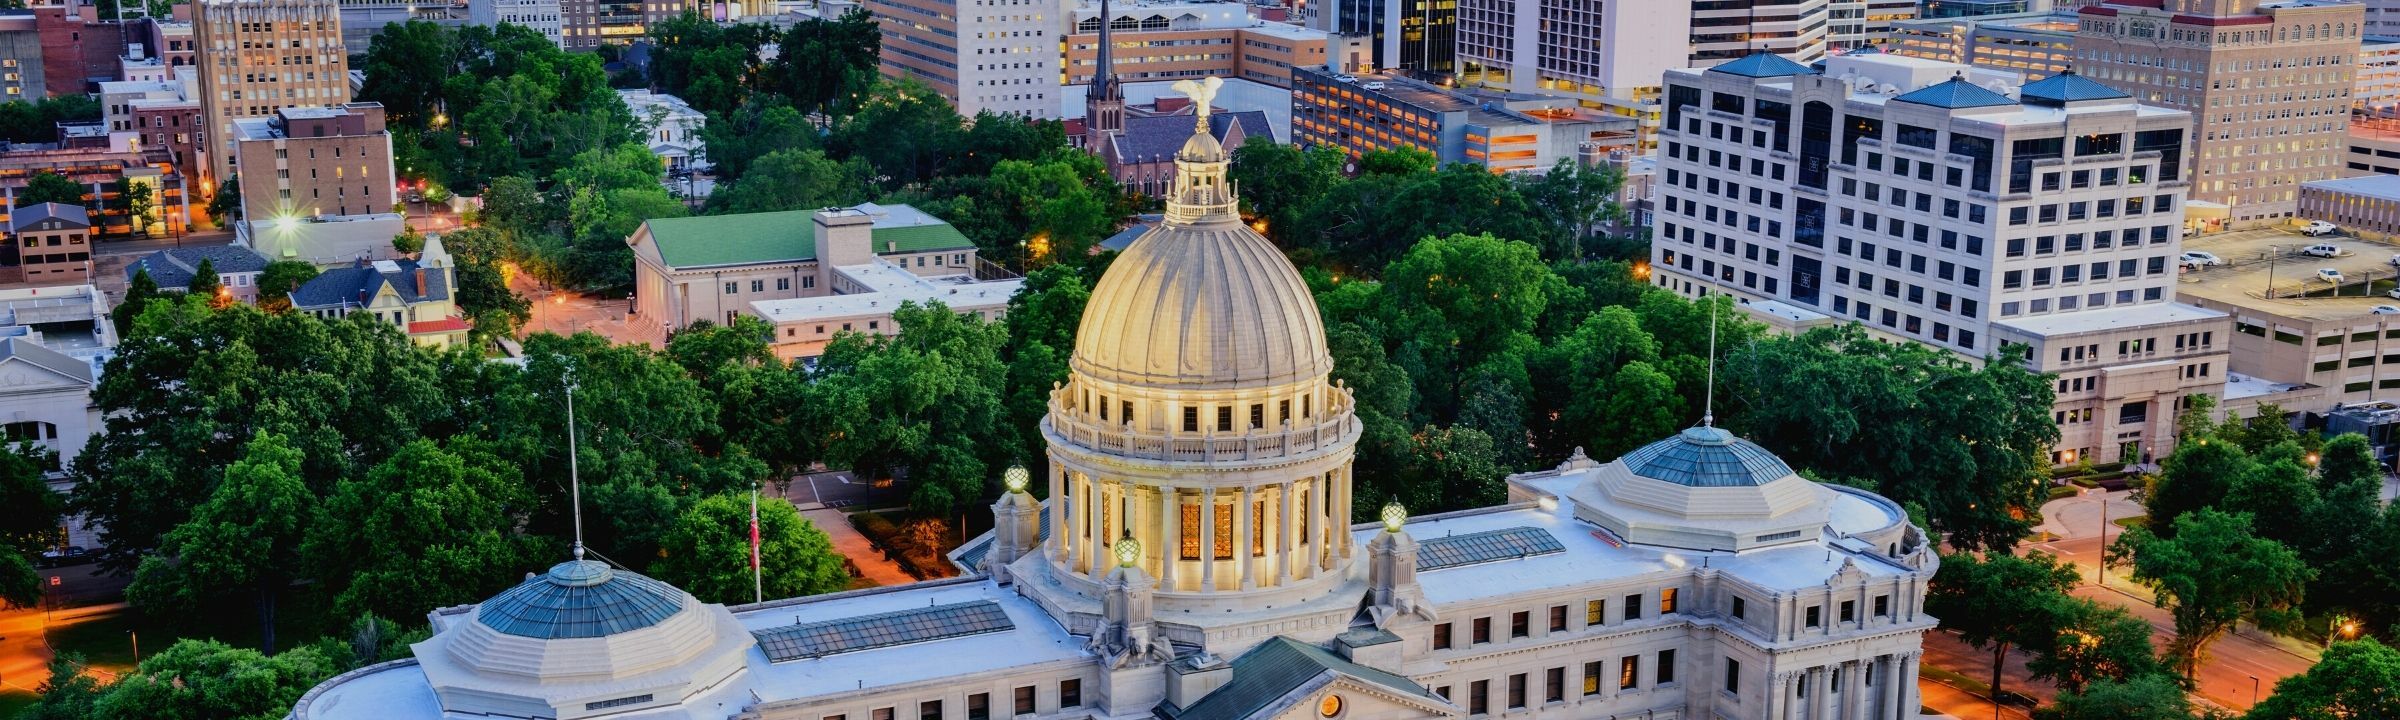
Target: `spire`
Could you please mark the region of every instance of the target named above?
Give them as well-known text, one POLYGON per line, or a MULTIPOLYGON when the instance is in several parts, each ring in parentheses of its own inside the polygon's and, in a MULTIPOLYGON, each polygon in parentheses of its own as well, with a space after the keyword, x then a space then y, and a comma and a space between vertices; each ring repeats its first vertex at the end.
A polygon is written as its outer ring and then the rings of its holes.
POLYGON ((1113 41, 1111 33, 1113 21, 1109 0, 1100 0, 1100 23, 1095 72, 1091 86, 1092 96, 1105 99, 1122 100, 1122 87, 1116 80, 1113 65, 1113 41))
POLYGON ((1122 131, 1124 126, 1124 91, 1114 72, 1112 31, 1113 17, 1108 0, 1101 0, 1095 70, 1085 97, 1086 112, 1085 147, 1095 153, 1105 152, 1104 143, 1106 138, 1122 131))

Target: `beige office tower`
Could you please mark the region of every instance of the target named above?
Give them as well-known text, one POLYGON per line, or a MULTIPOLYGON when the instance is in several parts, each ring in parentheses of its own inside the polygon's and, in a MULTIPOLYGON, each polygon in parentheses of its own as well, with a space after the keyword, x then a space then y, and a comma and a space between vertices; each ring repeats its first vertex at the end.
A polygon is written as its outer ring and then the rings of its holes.
POLYGON ((342 37, 339 5, 333 0, 201 0, 196 3, 195 36, 198 48, 206 146, 211 158, 211 177, 203 178, 204 193, 212 193, 235 172, 235 120, 271 117, 284 108, 338 106, 351 101, 347 61, 342 37))
POLYGON ((2361 49, 2362 5, 2308 0, 2269 3, 2258 0, 2115 0, 2080 8, 2076 52, 2077 71, 2134 95, 2141 103, 2187 110, 2195 117, 2191 219, 2214 226, 2259 224, 2293 217, 2300 183, 2343 176, 2354 62, 2361 49))

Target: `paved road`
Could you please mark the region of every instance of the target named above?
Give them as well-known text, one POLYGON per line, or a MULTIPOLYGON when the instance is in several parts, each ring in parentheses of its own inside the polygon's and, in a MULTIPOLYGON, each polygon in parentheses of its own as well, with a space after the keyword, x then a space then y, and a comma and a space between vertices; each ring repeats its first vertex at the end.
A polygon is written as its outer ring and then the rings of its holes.
POLYGON ((2001 705, 1996 714, 1993 704, 1981 697, 1931 679, 1920 679, 1919 684, 1922 706, 1947 717, 1959 720, 1983 720, 1997 717, 2003 720, 2030 720, 2030 716, 2020 708, 2001 705))
POLYGON ((853 527, 841 511, 820 508, 801 511, 801 515, 827 534, 836 552, 852 561, 858 568, 861 575, 881 586, 905 585, 917 580, 901 569, 897 563, 884 558, 883 554, 862 534, 853 527))

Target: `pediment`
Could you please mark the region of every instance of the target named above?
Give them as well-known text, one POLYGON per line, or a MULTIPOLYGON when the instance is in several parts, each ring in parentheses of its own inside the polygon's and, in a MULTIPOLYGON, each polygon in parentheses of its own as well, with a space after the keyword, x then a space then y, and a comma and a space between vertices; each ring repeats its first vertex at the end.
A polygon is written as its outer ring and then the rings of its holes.
POLYGON ((89 389, 90 383, 19 358, 8 358, 0 361, 0 392, 19 392, 33 390, 66 389, 89 389))
POLYGON ((1325 710, 1328 696, 1339 698, 1339 708, 1333 720, 1390 720, 1412 718, 1453 718, 1466 716, 1464 710, 1435 696, 1425 696, 1396 692, 1391 688, 1339 672, 1328 671, 1318 680, 1305 684, 1251 717, 1278 720, 1326 720, 1325 710))

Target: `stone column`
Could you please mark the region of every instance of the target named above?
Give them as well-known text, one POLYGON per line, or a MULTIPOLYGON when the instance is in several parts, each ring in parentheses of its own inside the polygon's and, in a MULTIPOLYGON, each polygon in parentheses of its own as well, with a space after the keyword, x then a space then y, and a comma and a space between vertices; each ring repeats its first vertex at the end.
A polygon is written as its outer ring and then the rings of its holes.
POLYGON ((1814 668, 1811 684, 1810 720, 1829 720, 1835 705, 1832 697, 1834 665, 1825 665, 1814 668))
POLYGON ((1904 681, 1899 675, 1899 663, 1897 655, 1885 655, 1880 660, 1877 681, 1880 685, 1880 707, 1875 716, 1880 719, 1885 718, 1900 720, 1907 717, 1898 710, 1904 681))
POLYGON ((1297 549, 1302 552, 1304 577, 1315 577, 1320 567, 1318 559, 1321 553, 1323 503, 1318 496, 1323 483, 1322 477, 1310 479, 1309 486, 1302 492, 1307 496, 1310 506, 1305 514, 1304 540, 1297 549))
POLYGON ((1092 535, 1085 555, 1087 571, 1095 579, 1105 578, 1111 567, 1110 548, 1115 539, 1113 525, 1121 525, 1122 518, 1116 516, 1117 505, 1112 498, 1111 483, 1096 478, 1092 482, 1092 535))
POLYGON ((1052 533, 1046 544, 1053 564, 1064 565, 1067 559, 1067 538, 1071 536, 1065 531, 1068 500, 1064 490, 1063 478, 1065 474, 1063 468, 1048 474, 1048 494, 1052 533))
POLYGON ((1279 510, 1276 523, 1275 572, 1278 586, 1295 580, 1292 558, 1294 553, 1293 546, 1298 537, 1293 515, 1295 511, 1294 484, 1288 481, 1278 485, 1279 510))
POLYGON ((1843 712, 1839 716, 1850 720, 1859 720, 1865 717, 1869 705, 1864 681, 1867 664, 1865 660, 1853 660, 1845 663, 1844 682, 1845 687, 1842 697, 1843 712))
POLYGON ((1253 514, 1253 488, 1244 485, 1240 491, 1234 512, 1235 560, 1237 564, 1239 588, 1245 590, 1256 588, 1253 570, 1255 565, 1252 559, 1254 523, 1258 521, 1253 514))
POLYGON ((1215 514, 1217 510, 1215 503, 1215 487, 1204 487, 1199 500, 1201 510, 1200 523, 1200 547, 1202 592, 1214 592, 1217 588, 1214 580, 1216 563, 1214 555, 1215 537, 1215 514))
POLYGON ((1779 720, 1786 717, 1785 713, 1788 707, 1787 697, 1790 691, 1788 685, 1788 675, 1784 673, 1775 673, 1767 677, 1769 683, 1762 695, 1764 702, 1765 713, 1762 717, 1772 720, 1779 720))
POLYGON ((1062 566, 1071 574, 1079 571, 1082 566, 1079 552, 1086 543, 1082 541, 1083 529, 1087 519, 1085 507, 1087 500, 1083 481, 1071 474, 1067 478, 1068 493, 1065 499, 1067 524, 1062 528, 1053 528, 1064 531, 1062 566))
POLYGON ((1804 698, 1800 697, 1801 688, 1805 686, 1805 671, 1791 671, 1780 674, 1781 681, 1779 689, 1781 701, 1781 720, 1797 720, 1800 706, 1804 698))
POLYGON ((1172 486, 1160 486, 1159 492, 1162 515, 1159 523, 1162 529, 1161 589, 1168 591, 1181 591, 1177 578, 1177 567, 1180 561, 1180 554, 1182 530, 1181 526, 1180 495, 1178 489, 1172 486))
POLYGON ((1354 537, 1348 529, 1352 519, 1348 514, 1354 503, 1352 479, 1348 465, 1334 471, 1338 479, 1335 488, 1339 495, 1339 501, 1331 504, 1329 511, 1334 521, 1334 528, 1338 536, 1339 557, 1346 559, 1352 555, 1354 537))
POLYGON ((1895 678, 1900 688, 1899 718, 1912 716, 1921 704, 1917 682, 1919 671, 1920 652, 1909 652, 1900 656, 1899 675, 1895 678))

